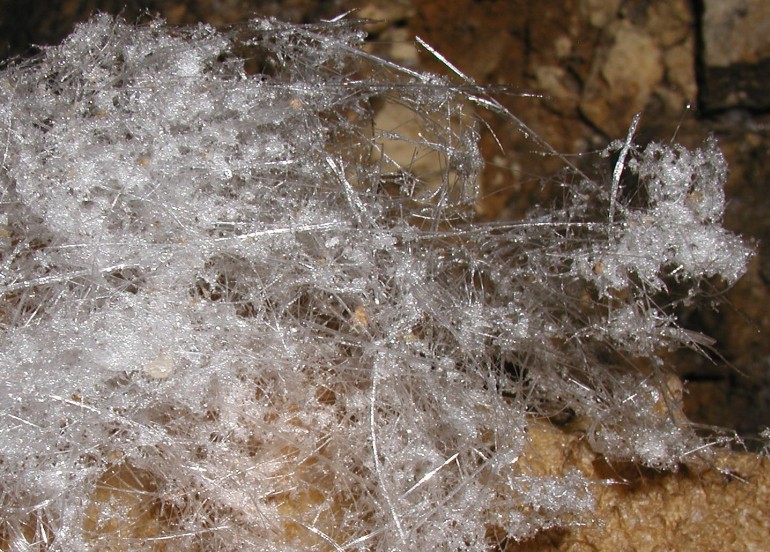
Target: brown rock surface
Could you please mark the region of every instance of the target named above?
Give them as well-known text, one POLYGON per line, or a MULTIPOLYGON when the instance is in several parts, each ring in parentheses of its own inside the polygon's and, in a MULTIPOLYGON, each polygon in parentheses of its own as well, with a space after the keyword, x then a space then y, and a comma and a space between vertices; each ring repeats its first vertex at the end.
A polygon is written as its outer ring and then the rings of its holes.
POLYGON ((644 110, 650 99, 654 90, 660 83, 664 75, 664 65, 661 50, 650 35, 627 21, 623 21, 609 28, 612 44, 603 54, 595 60, 595 65, 586 83, 580 105, 581 112, 589 121, 609 136, 621 136, 630 125, 635 115, 644 110))
POLYGON ((738 107, 754 109, 770 109, 770 98, 767 93, 770 85, 770 4, 764 0, 703 0, 702 34, 703 50, 702 54, 703 76, 701 100, 707 110, 719 110, 738 107))

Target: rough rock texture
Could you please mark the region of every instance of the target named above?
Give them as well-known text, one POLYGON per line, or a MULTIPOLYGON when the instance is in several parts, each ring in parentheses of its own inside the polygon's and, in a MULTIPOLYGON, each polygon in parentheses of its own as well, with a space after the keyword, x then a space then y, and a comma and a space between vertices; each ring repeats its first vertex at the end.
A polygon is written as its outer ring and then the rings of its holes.
MULTIPOLYGON (((690 418, 703 423, 734 428, 749 437, 770 423, 770 303, 770 201, 765 189, 770 181, 770 168, 767 164, 770 85, 766 77, 770 68, 770 14, 765 0, 703 0, 700 14, 688 0, 615 0, 469 1, 405 0, 366 2, 360 15, 392 21, 371 25, 373 51, 439 70, 441 63, 413 45, 410 38, 417 33, 477 82, 512 85, 514 93, 500 99, 558 151, 594 161, 589 153, 622 136, 635 112, 644 112, 637 141, 676 139, 691 146, 710 134, 716 135, 731 165, 727 226, 759 241, 758 254, 749 272, 719 312, 700 308, 679 313, 687 325, 716 337, 718 353, 709 358, 675 354, 670 358, 685 381, 684 410, 690 418)), ((549 531, 526 543, 500 542, 500 550, 762 550, 769 538, 770 467, 765 457, 744 453, 722 453, 709 465, 684 467, 677 473, 655 473, 632 466, 610 466, 588 448, 578 421, 566 428, 534 425, 530 469, 553 474, 577 469, 597 480, 597 523, 570 530, 549 531)), ((59 13, 42 3, 1 1, 0 54, 26 53, 29 43, 55 43, 96 8, 134 18, 144 10, 161 13, 171 23, 191 23, 201 19, 217 24, 236 22, 254 12, 295 20, 332 17, 362 2, 266 1, 126 2, 96 1, 62 1, 59 13)), ((495 132, 484 137, 488 158, 494 161, 484 176, 487 199, 479 211, 485 218, 516 218, 536 201, 551 201, 543 192, 540 179, 553 173, 554 159, 532 151, 524 137, 492 117, 486 121, 495 132), (508 150, 519 152, 504 166, 494 166, 496 139, 508 150)), ((153 484, 127 466, 118 465, 104 476, 104 491, 95 499, 116 502, 135 493, 120 493, 121 486, 150 490, 153 484)), ((158 518, 131 517, 131 508, 148 513, 144 504, 124 504, 130 529, 116 518, 114 529, 137 537, 151 535, 158 518)))
POLYGON ((702 72, 701 103, 705 110, 720 110, 739 107, 750 109, 770 109, 770 97, 767 92, 770 87, 770 4, 763 0, 704 0, 702 23, 702 72))
POLYGON ((682 469, 676 473, 665 474, 642 469, 632 465, 609 465, 591 451, 580 437, 546 425, 531 427, 532 453, 528 459, 536 472, 563 473, 565 469, 576 467, 597 483, 595 490, 596 504, 595 517, 602 522, 573 528, 545 531, 528 542, 508 543, 502 548, 507 552, 568 551, 614 552, 620 550, 650 551, 655 550, 765 550, 770 529, 770 466, 767 458, 747 453, 720 454, 711 465, 682 469))
POLYGON ((612 37, 612 44, 595 63, 584 90, 580 105, 581 112, 590 122, 610 136, 619 136, 627 129, 636 114, 644 110, 655 88, 662 81, 664 74, 664 63, 660 50, 651 36, 628 21, 621 21, 607 29, 612 37))

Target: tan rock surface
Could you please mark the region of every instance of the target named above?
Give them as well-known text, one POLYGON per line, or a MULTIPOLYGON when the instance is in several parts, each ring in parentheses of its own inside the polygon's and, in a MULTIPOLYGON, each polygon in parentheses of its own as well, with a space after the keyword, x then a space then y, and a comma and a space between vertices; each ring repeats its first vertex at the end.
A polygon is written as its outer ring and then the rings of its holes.
POLYGON ((621 136, 636 114, 644 110, 654 90, 660 83, 664 75, 664 67, 661 51, 651 36, 624 20, 611 31, 613 36, 612 44, 603 57, 596 60, 596 65, 586 84, 580 106, 581 111, 586 118, 610 136, 621 136))
POLYGON ((507 545, 506 552, 543 551, 580 551, 727 550, 765 551, 770 534, 770 460, 750 453, 717 452, 709 462, 690 467, 683 467, 676 473, 660 473, 630 464, 612 465, 593 453, 579 434, 570 434, 544 424, 532 427, 532 451, 528 459, 535 469, 550 472, 566 471, 575 467, 597 482, 595 489, 596 507, 594 521, 570 529, 548 531, 527 542, 507 545))

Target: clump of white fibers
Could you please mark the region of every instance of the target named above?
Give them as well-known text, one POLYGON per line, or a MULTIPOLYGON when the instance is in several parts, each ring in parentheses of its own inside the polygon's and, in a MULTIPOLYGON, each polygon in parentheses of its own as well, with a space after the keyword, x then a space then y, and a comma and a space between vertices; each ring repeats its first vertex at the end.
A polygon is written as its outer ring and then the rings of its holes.
POLYGON ((347 23, 295 26, 262 19, 222 33, 209 27, 171 30, 158 21, 139 27, 100 15, 33 61, 7 66, 0 74, 2 137, 0 401, 0 545, 7 550, 488 550, 490 529, 521 539, 540 529, 590 518, 591 488, 583 476, 536 477, 521 467, 529 416, 549 416, 568 409, 587 420, 589 443, 607 456, 670 469, 703 444, 682 419, 666 414, 654 355, 663 347, 699 344, 692 334, 677 328, 665 291, 675 283, 678 297, 694 298, 707 278, 733 283, 744 270, 750 250, 720 227, 725 164, 713 143, 697 153, 655 144, 640 152, 627 142, 625 170, 640 180, 634 202, 612 196, 618 187, 572 175, 564 206, 515 224, 481 225, 472 220, 480 160, 474 121, 462 106, 469 101, 504 112, 480 90, 397 67, 356 49, 363 36, 347 23), (372 128, 374 105, 395 101, 414 112, 423 129, 418 139, 372 128), (400 167, 382 144, 399 139, 414 143, 415 163, 400 167), (415 168, 432 156, 436 174, 420 174, 415 168))

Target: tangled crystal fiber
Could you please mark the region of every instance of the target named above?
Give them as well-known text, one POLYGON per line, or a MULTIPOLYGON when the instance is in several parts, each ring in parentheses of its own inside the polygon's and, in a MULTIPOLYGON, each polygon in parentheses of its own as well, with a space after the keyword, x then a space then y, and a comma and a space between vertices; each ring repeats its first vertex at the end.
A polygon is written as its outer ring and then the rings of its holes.
POLYGON ((14 550, 489 550, 491 527, 515 539, 591 517, 591 484, 578 472, 539 478, 521 466, 530 420, 568 411, 585 420, 586 439, 606 457, 672 469, 704 444, 685 420, 669 414, 657 354, 662 348, 701 345, 699 337, 678 327, 672 312, 719 279, 732 285, 744 270, 751 250, 720 226, 726 165, 713 141, 697 151, 657 144, 638 149, 629 139, 610 148, 624 152, 619 166, 636 184, 597 182, 576 171, 562 174, 564 204, 510 224, 473 221, 481 162, 478 124, 467 105, 488 109, 516 124, 516 119, 479 87, 393 65, 360 49, 364 34, 345 20, 299 26, 259 18, 239 27, 174 29, 158 21, 136 26, 101 14, 31 61, 11 63, 1 71, 0 360, 0 549, 14 550), (377 106, 390 102, 412 111, 421 131, 415 136, 373 124, 377 106), (389 154, 396 141, 410 145, 414 162, 405 163, 389 154))

